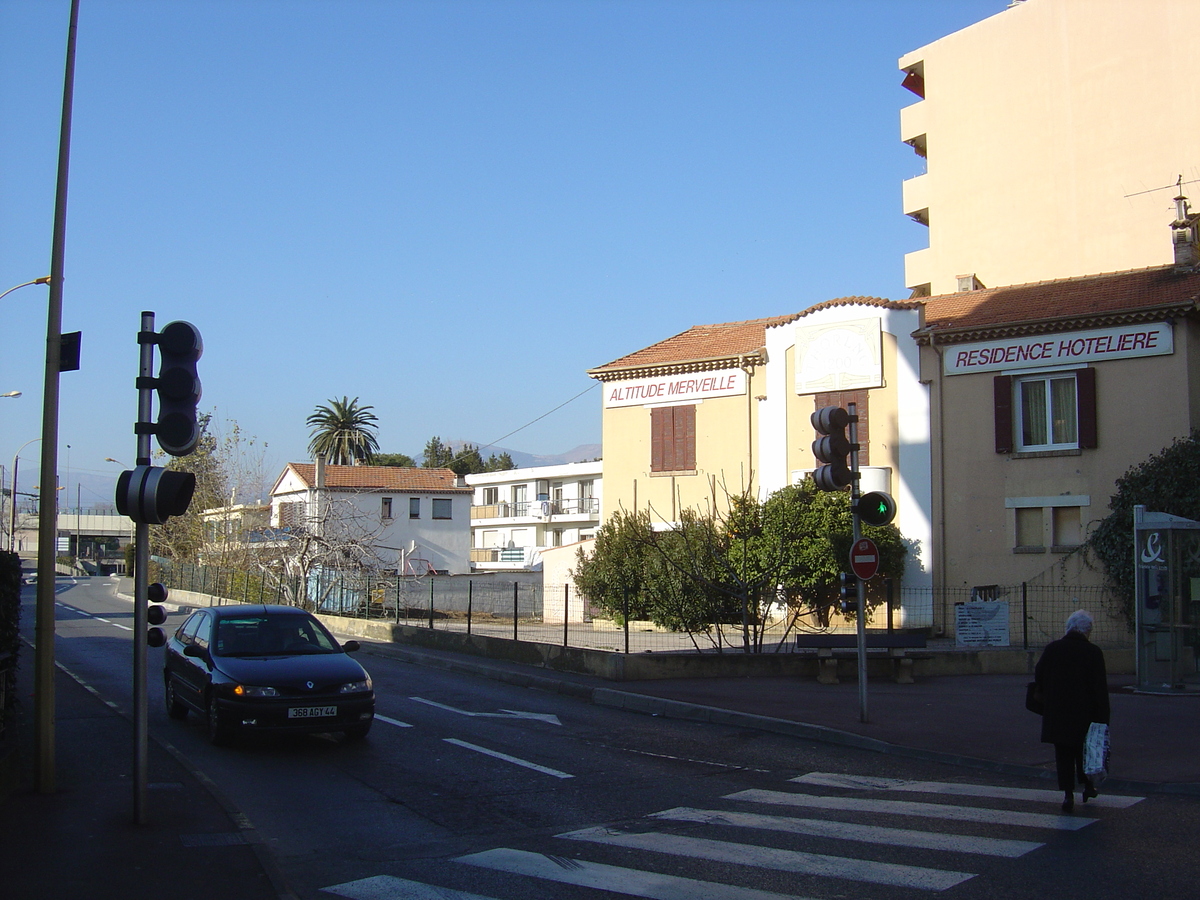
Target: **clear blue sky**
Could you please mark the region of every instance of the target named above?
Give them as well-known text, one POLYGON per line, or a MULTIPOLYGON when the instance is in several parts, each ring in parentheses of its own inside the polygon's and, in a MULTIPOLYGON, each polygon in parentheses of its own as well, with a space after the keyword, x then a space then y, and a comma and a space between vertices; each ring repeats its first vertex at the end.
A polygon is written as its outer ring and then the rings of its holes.
MULTIPOLYGON (((900 87, 899 55, 1003 10, 1008 0, 495 0, 81 0, 64 287, 63 331, 83 331, 83 369, 61 378, 60 473, 74 504, 79 477, 118 471, 105 456, 133 463, 138 313, 192 320, 205 335, 203 406, 268 443, 269 469, 307 457, 307 416, 317 404, 345 395, 375 407, 382 450, 418 455, 430 435, 485 443, 500 438, 590 387, 584 371, 696 325, 789 313, 840 295, 904 296, 903 253, 926 245, 924 230, 901 215, 901 180, 919 173, 923 162, 898 140, 899 109, 915 99, 900 87)), ((68 0, 0 0, 0 290, 48 273, 68 0)), ((19 445, 39 435, 47 288, 33 285, 1 300, 0 392, 22 390, 24 397, 0 400, 0 462, 7 470, 19 445)), ((501 443, 522 451, 551 455, 600 440, 600 395, 595 390, 501 443)), ((37 473, 37 445, 21 453, 22 475, 37 473)))

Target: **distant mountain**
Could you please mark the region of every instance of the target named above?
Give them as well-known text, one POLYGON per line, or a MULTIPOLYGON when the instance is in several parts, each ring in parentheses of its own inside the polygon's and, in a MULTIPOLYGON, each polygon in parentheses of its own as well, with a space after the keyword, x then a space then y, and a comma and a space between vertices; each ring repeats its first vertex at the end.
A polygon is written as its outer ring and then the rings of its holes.
MULTIPOLYGON (((601 457, 601 444, 585 444, 576 447, 564 453, 551 455, 532 454, 497 446, 492 446, 479 450, 485 461, 492 455, 498 456, 507 452, 518 468, 559 465, 593 460, 601 457)), ((446 443, 458 451, 466 444, 476 444, 472 441, 448 440, 446 443)), ((415 457, 420 464, 420 454, 415 457)))

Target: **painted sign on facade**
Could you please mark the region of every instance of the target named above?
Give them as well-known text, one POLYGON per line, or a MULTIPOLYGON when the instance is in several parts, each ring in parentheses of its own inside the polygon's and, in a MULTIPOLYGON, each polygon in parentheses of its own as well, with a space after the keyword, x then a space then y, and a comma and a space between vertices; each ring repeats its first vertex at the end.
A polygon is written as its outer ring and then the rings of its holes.
POLYGON ((1106 360, 1171 354, 1173 350, 1173 331, 1167 323, 1152 323, 1085 331, 1035 335, 996 341, 947 346, 943 352, 945 375, 1089 363, 1106 360))
POLYGON ((716 371, 680 374, 654 378, 646 378, 604 383, 604 407, 609 408, 645 405, 679 405, 693 403, 705 399, 746 394, 746 373, 740 369, 724 369, 716 371))
POLYGON ((795 355, 796 393, 802 394, 875 388, 883 385, 882 360, 882 335, 880 318, 870 318, 825 325, 805 325, 796 327, 795 355))

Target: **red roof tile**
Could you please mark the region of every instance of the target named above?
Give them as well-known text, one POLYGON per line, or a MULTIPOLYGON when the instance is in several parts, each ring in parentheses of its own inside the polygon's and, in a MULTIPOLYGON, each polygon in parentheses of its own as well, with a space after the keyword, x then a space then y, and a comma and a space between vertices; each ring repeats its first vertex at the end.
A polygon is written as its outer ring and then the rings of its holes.
MULTIPOLYGON (((472 493, 474 488, 457 484, 457 474, 449 469, 441 468, 326 465, 325 478, 327 488, 334 490, 357 491, 391 491, 411 493, 472 493)), ((310 488, 316 485, 316 466, 312 463, 289 463, 288 467, 310 488)))
POLYGON ((820 309, 849 305, 891 306, 896 308, 915 309, 919 304, 892 301, 871 297, 845 297, 817 304, 799 313, 737 322, 695 326, 681 333, 601 366, 588 370, 588 374, 601 379, 636 369, 693 365, 719 361, 727 364, 744 356, 758 354, 765 346, 766 329, 789 323, 820 309))
POLYGON ((1200 294, 1200 272, 1176 273, 1173 265, 934 296, 924 300, 924 325, 916 335, 920 341, 933 332, 957 340, 979 337, 984 333, 1034 332, 1065 328, 1081 328, 1190 312, 1196 309, 1200 294))

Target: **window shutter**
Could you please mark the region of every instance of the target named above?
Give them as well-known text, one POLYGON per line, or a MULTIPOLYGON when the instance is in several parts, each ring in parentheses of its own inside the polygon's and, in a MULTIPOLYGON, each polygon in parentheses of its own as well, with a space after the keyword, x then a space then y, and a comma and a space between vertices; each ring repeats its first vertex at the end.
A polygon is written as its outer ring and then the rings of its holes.
POLYGON ((651 471, 664 471, 664 433, 667 408, 653 408, 651 412, 651 471))
POLYGON ((696 466, 696 431, 695 420, 696 406, 675 407, 677 414, 676 428, 677 440, 677 450, 675 461, 679 470, 694 470, 696 466))
POLYGON ((1095 368, 1088 367, 1076 371, 1078 431, 1078 441, 1080 449, 1093 449, 1098 446, 1097 435, 1097 420, 1095 368))
POLYGON ((1002 375, 993 378, 994 398, 995 445, 995 453, 1011 453, 1013 449, 1012 399, 1013 395, 1012 376, 1002 375))

